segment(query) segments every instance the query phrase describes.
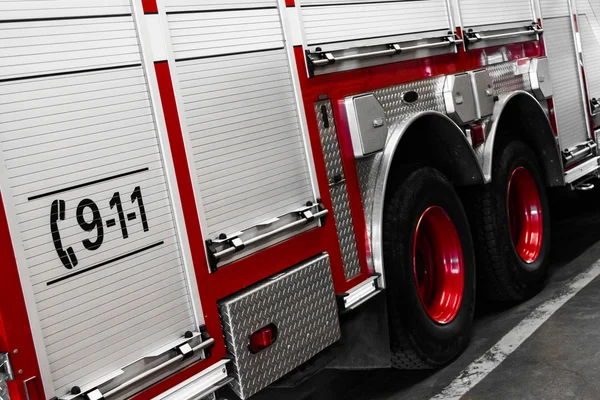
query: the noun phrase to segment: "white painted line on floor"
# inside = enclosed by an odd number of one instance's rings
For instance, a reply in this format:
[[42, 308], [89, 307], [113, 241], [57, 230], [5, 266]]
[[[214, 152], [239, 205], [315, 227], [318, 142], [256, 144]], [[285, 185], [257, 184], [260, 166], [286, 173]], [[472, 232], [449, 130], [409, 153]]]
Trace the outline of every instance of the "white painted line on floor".
[[462, 371], [455, 379], [438, 394], [430, 400], [458, 400], [483, 379], [497, 367], [564, 304], [594, 279], [600, 275], [600, 259], [586, 270], [575, 277], [563, 288], [556, 293], [553, 297], [536, 308], [514, 328], [498, 341], [492, 348]]

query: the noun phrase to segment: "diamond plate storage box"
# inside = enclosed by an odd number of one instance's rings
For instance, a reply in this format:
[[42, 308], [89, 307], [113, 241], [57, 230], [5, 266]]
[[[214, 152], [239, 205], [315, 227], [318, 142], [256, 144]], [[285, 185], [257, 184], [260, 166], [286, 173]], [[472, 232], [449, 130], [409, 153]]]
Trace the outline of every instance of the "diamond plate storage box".
[[[231, 387], [244, 400], [309, 359], [340, 338], [340, 329], [336, 302], [328, 254], [318, 256], [220, 302], [219, 306], [228, 352], [232, 355], [234, 380]], [[272, 345], [255, 354], [249, 351], [250, 337], [252, 333], [270, 324], [275, 324], [277, 328], [276, 340]]]

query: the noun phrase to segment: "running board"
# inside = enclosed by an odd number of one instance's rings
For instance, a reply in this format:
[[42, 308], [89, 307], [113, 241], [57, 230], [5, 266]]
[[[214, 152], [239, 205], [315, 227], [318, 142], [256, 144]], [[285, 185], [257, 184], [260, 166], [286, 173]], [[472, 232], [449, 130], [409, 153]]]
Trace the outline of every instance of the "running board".
[[338, 295], [338, 305], [341, 314], [353, 310], [378, 294], [384, 290], [379, 287], [377, 282], [380, 277], [380, 274], [376, 274], [352, 288], [345, 293]]
[[572, 184], [582, 178], [583, 178], [593, 174], [597, 174], [600, 167], [600, 156], [595, 156], [570, 169], [565, 173], [565, 182], [573, 187], [578, 186]]

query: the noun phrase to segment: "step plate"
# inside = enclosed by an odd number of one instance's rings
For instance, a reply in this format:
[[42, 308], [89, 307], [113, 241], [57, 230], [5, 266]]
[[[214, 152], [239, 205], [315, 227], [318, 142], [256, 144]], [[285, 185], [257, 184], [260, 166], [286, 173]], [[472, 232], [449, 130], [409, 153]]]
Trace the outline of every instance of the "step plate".
[[[335, 296], [328, 255], [324, 254], [303, 263], [287, 271], [220, 302], [219, 307], [228, 351], [232, 359], [232, 375], [234, 379], [231, 385], [236, 394], [244, 400], [303, 363], [340, 338], [340, 329]], [[277, 326], [278, 333], [276, 341], [269, 347], [255, 354], [248, 349], [250, 334], [272, 323]]]

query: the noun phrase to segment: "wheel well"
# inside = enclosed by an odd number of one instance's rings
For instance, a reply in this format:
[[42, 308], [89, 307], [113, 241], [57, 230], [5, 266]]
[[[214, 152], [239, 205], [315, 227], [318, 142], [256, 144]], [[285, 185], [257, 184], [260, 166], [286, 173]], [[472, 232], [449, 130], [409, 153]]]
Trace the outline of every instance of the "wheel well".
[[394, 173], [402, 170], [404, 165], [415, 165], [424, 164], [429, 165], [439, 170], [447, 176], [454, 185], [459, 186], [473, 185], [484, 183], [484, 177], [478, 160], [460, 128], [448, 118], [440, 114], [428, 114], [412, 122], [404, 132], [396, 149], [390, 171], [390, 177], [393, 177]]
[[556, 140], [549, 121], [542, 107], [534, 97], [527, 93], [523, 92], [507, 98], [496, 125], [492, 130], [486, 146], [484, 166], [484, 172], [487, 180], [491, 179], [491, 169], [494, 150], [500, 148], [498, 145], [515, 138], [523, 140], [534, 152], [538, 163], [542, 169], [544, 178], [548, 186], [559, 186], [564, 184], [564, 177], [562, 163]]

